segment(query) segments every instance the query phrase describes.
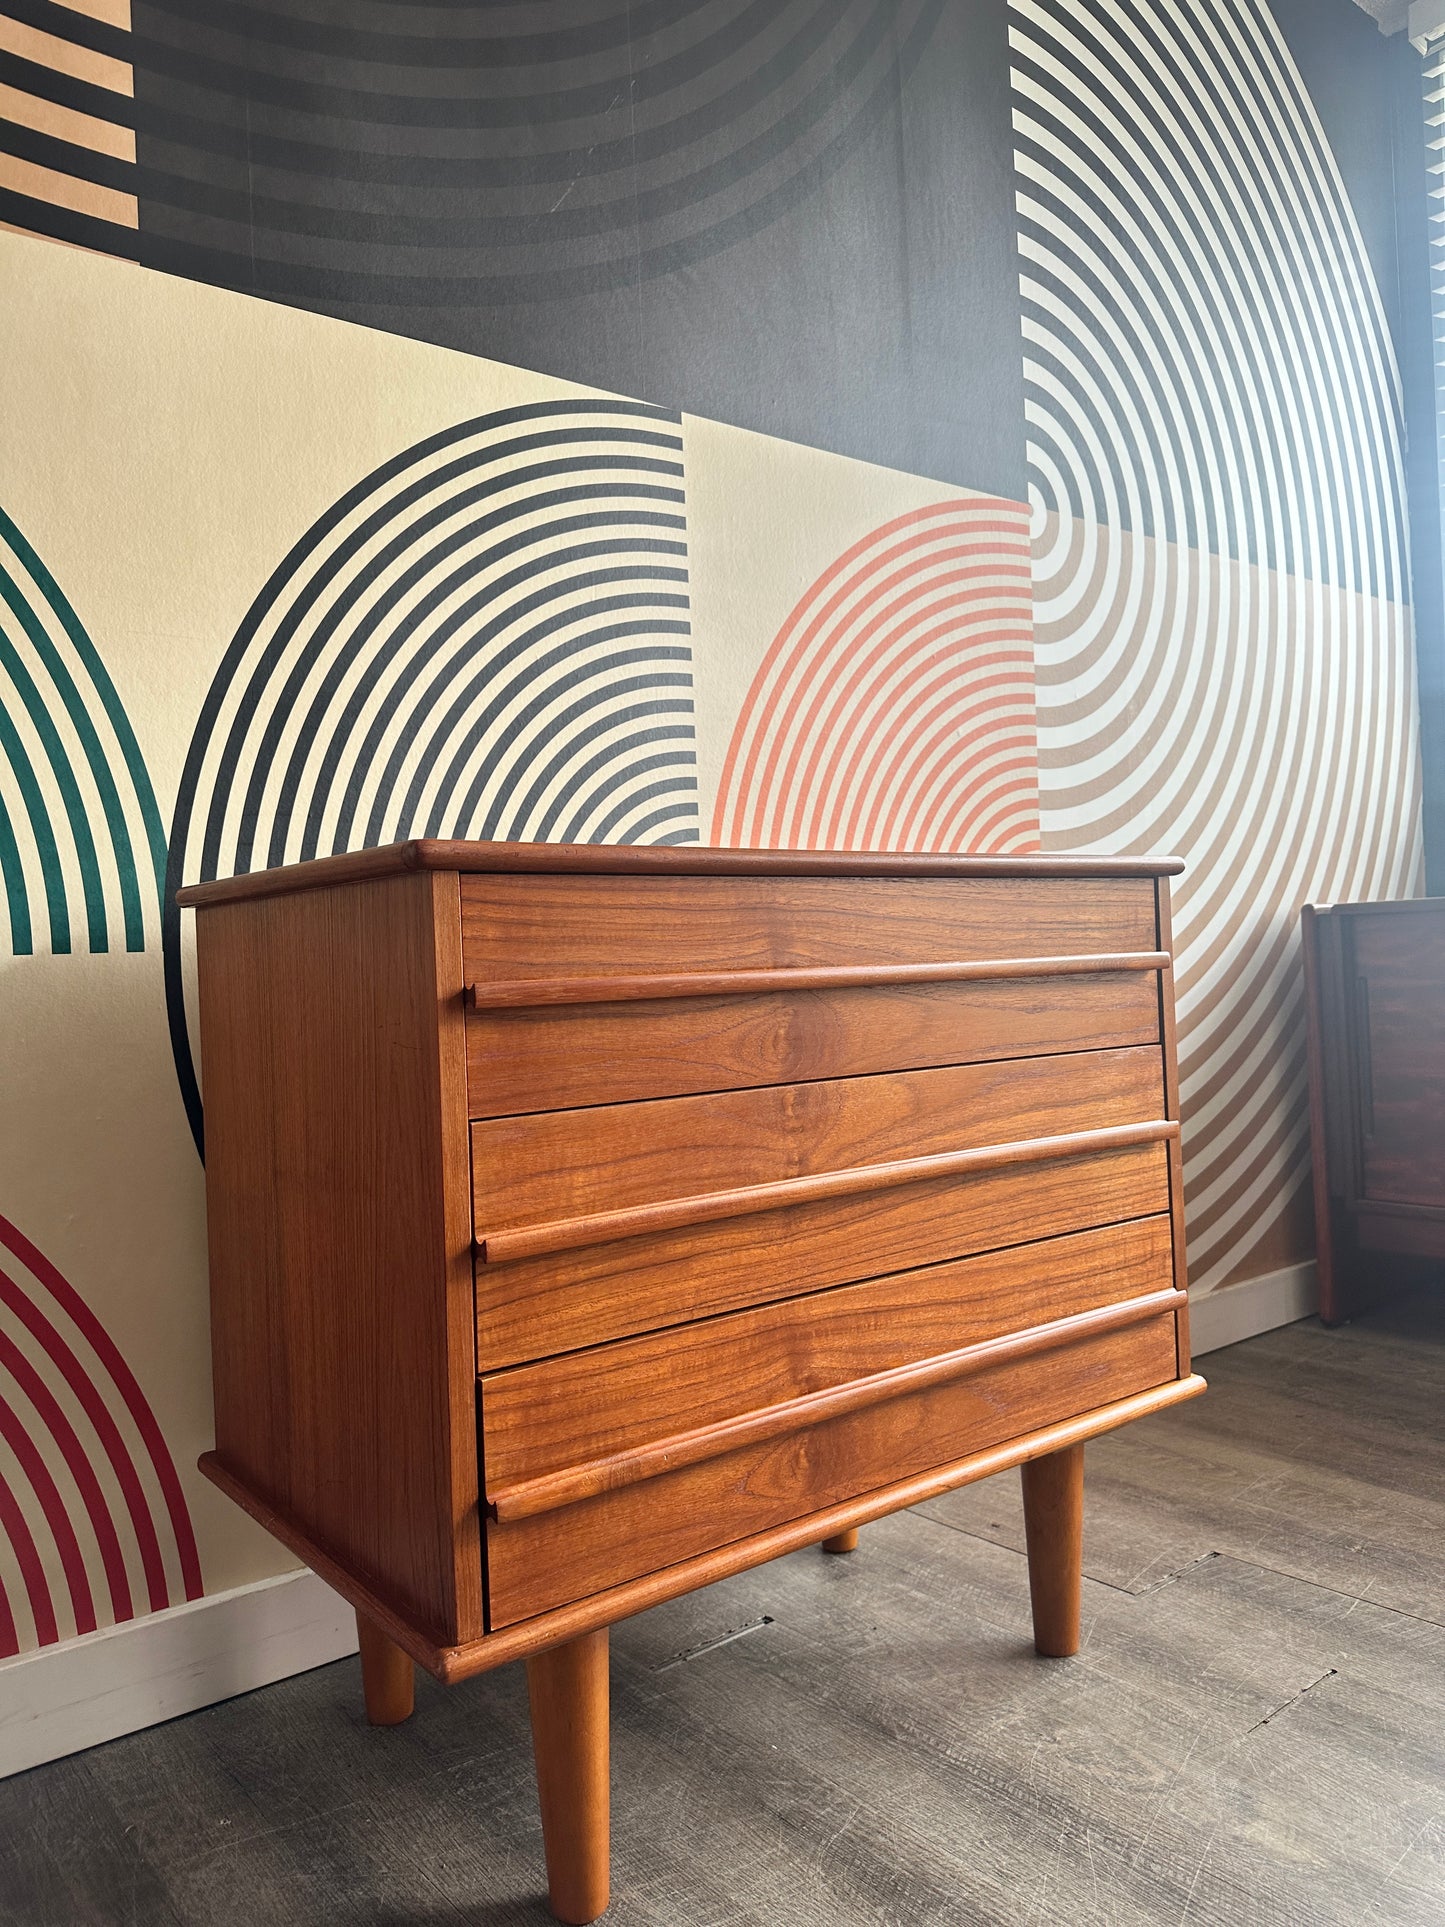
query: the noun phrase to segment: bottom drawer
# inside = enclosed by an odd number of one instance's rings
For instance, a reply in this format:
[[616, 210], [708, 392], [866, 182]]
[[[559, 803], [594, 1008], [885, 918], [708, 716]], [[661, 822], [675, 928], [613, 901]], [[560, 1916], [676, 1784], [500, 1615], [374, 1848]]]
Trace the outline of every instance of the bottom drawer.
[[891, 1399], [555, 1510], [487, 1526], [488, 1620], [494, 1630], [759, 1532], [1164, 1383], [1178, 1375], [1174, 1313], [1169, 1310], [1131, 1327], [1090, 1336], [1044, 1352], [1002, 1360], [966, 1377]]

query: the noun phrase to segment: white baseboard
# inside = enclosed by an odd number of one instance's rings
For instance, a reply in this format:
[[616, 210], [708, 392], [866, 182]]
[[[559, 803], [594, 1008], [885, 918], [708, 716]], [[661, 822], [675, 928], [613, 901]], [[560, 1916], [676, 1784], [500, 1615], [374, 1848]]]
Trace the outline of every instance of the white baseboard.
[[1314, 1260], [1199, 1294], [1190, 1294], [1191, 1350], [1196, 1357], [1316, 1314], [1318, 1307], [1318, 1286]]
[[357, 1644], [354, 1614], [345, 1601], [311, 1573], [303, 1570], [224, 1592], [0, 1662], [0, 1778], [249, 1691], [352, 1653]]

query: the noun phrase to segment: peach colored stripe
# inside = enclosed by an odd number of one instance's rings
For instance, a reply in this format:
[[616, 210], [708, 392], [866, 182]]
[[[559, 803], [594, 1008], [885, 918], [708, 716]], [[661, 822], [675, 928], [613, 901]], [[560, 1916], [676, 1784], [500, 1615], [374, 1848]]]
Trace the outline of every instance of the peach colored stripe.
[[10, 19], [0, 13], [0, 49], [57, 72], [126, 96], [133, 96], [133, 71], [130, 64]]
[[[1032, 700], [1031, 655], [1018, 647], [1017, 630], [1007, 623], [994, 628], [974, 627], [967, 638], [967, 670], [960, 671], [957, 626], [949, 621], [920, 636], [909, 666], [911, 683], [908, 710], [890, 715], [886, 730], [865, 724], [872, 746], [864, 765], [852, 773], [850, 811], [844, 824], [842, 800], [835, 809], [824, 833], [823, 847], [870, 847], [856, 840], [873, 834], [882, 796], [890, 789], [912, 742], [950, 708], [961, 727], [962, 713], [971, 716], [997, 713], [1002, 685], [1008, 689], [1010, 705], [1023, 701], [1023, 684]], [[858, 704], [858, 715], [871, 718], [881, 690], [876, 682], [865, 690]], [[985, 687], [978, 686], [977, 671], [985, 668], [1000, 670]], [[856, 755], [853, 734], [836, 751], [837, 755]], [[921, 650], [937, 640], [943, 645], [925, 656]], [[967, 709], [961, 713], [955, 708], [961, 698]], [[860, 815], [869, 812], [860, 830]]]
[[[740, 825], [744, 801], [752, 791], [758, 766], [773, 719], [782, 711], [768, 759], [771, 764], [781, 752], [792, 757], [794, 716], [809, 694], [807, 676], [798, 674], [792, 696], [784, 697], [789, 681], [807, 665], [817, 639], [840, 608], [886, 566], [914, 550], [926, 548], [939, 537], [936, 529], [914, 527], [923, 515], [951, 511], [951, 503], [930, 511], [918, 511], [870, 535], [830, 566], [795, 607], [755, 677], [747, 701], [747, 728], [752, 738], [738, 784], [734, 823]], [[892, 547], [874, 554], [835, 586], [859, 551], [875, 547], [904, 525], [913, 527], [913, 533]], [[886, 584], [872, 588], [869, 600], [885, 592]], [[825, 586], [832, 589], [825, 602], [818, 599]], [[786, 635], [790, 645], [785, 656], [781, 648]], [[806, 613], [806, 626], [799, 627]]]
[[[875, 795], [878, 769], [897, 739], [897, 731], [911, 724], [934, 691], [947, 683], [960, 690], [976, 681], [980, 669], [1007, 658], [985, 654], [995, 643], [1010, 644], [1027, 677], [1032, 700], [1031, 652], [1020, 652], [1021, 636], [1011, 611], [984, 602], [982, 598], [965, 596], [915, 612], [886, 633], [849, 683], [850, 711], [836, 709], [829, 719], [826, 766], [815, 774], [811, 764], [806, 779], [818, 785], [806, 840], [809, 846], [850, 848], [854, 825], [867, 797]], [[867, 758], [864, 770], [850, 769], [847, 792], [838, 790], [825, 828], [820, 819], [840, 763], [861, 757]], [[806, 790], [794, 807], [795, 828], [809, 799]], [[845, 811], [850, 810], [847, 793], [853, 798], [843, 842], [838, 840]], [[943, 618], [926, 630], [915, 625], [937, 613]], [[944, 673], [925, 685], [922, 679], [941, 663]], [[879, 720], [884, 707], [888, 711], [886, 729]], [[915, 631], [903, 647], [898, 647], [911, 628]]]
[[[805, 846], [815, 846], [825, 794], [819, 785], [820, 765], [836, 756], [836, 745], [859, 687], [910, 626], [940, 612], [951, 619], [970, 608], [981, 608], [996, 589], [1001, 597], [1005, 592], [996, 581], [1006, 571], [990, 556], [975, 560], [976, 547], [966, 545], [933, 550], [869, 588], [848, 613], [845, 633], [826, 636], [807, 669], [806, 706], [775, 745], [766, 778], [778, 783], [779, 751], [784, 755], [781, 780], [794, 792], [794, 829], [811, 796], [816, 798], [804, 836]], [[930, 573], [937, 565], [959, 558], [973, 566]], [[982, 582], [989, 584], [988, 592], [971, 586], [946, 597], [941, 591]], [[1021, 584], [1026, 579], [1027, 561], [1021, 558], [1018, 573]], [[813, 744], [799, 769], [800, 745]], [[852, 663], [846, 682], [837, 680], [841, 668]], [[893, 600], [876, 607], [884, 594], [893, 594]]]
[[[821, 839], [823, 847], [845, 848], [866, 847], [855, 843], [861, 814], [868, 809], [870, 827], [883, 795], [897, 775], [906, 746], [898, 732], [924, 728], [935, 711], [925, 709], [942, 689], [944, 707], [959, 700], [977, 705], [978, 713], [998, 708], [1001, 684], [1008, 686], [1010, 704], [1021, 700], [1020, 684], [1026, 683], [1028, 699], [1032, 705], [1031, 654], [1018, 648], [1018, 630], [1005, 619], [999, 626], [984, 627], [986, 611], [968, 629], [966, 667], [960, 663], [959, 625], [948, 621], [918, 636], [909, 660], [910, 685], [906, 711], [895, 707], [884, 730], [870, 721], [888, 684], [886, 676], [874, 680], [861, 692], [856, 711], [872, 747], [858, 744], [858, 722], [839, 743], [834, 758], [866, 756], [866, 761], [850, 773], [849, 802], [841, 793]], [[1013, 663], [1015, 672], [996, 675], [987, 689], [977, 687], [977, 671]]]
[[[800, 691], [807, 703], [785, 736], [779, 735], [758, 781], [778, 793], [774, 809], [778, 831], [790, 791], [795, 832], [812, 802], [811, 816], [803, 833], [806, 845], [815, 845], [826, 800], [826, 782], [837, 759], [839, 742], [856, 728], [860, 689], [873, 694], [880, 670], [885, 686], [897, 669], [896, 655], [913, 656], [939, 628], [917, 633], [932, 618], [954, 634], [967, 625], [969, 610], [984, 616], [984, 593], [974, 586], [987, 568], [954, 569], [921, 579], [911, 568], [900, 571], [859, 598], [846, 632], [823, 636], [807, 671], [807, 681]], [[942, 551], [938, 561], [961, 551]], [[877, 606], [885, 594], [893, 598]]]
[[[752, 747], [739, 784], [739, 798], [746, 796], [753, 783], [758, 758], [769, 731], [774, 730], [774, 744], [768, 754], [768, 768], [784, 754], [789, 776], [818, 699], [811, 692], [817, 665], [809, 659], [834, 616], [849, 603], [848, 622], [900, 583], [913, 579], [916, 554], [925, 550], [928, 564], [953, 554], [971, 554], [987, 535], [1008, 532], [995, 523], [977, 521], [949, 529], [916, 530], [900, 543], [871, 557], [836, 589], [799, 634], [762, 701], [754, 701], [762, 692], [763, 677], [760, 670], [749, 693]], [[773, 845], [782, 834], [783, 796], [772, 807], [770, 823], [757, 825], [764, 844]], [[1021, 580], [1027, 576], [1027, 554], [1022, 552], [1011, 559], [979, 570], [986, 573], [1017, 573]], [[966, 536], [966, 547], [958, 551], [935, 550], [929, 545], [955, 535]], [[780, 719], [774, 725], [788, 680], [795, 680], [793, 693], [782, 706]], [[908, 516], [876, 533], [875, 539], [916, 518]], [[885, 578], [880, 571], [905, 557], [911, 558]], [[819, 583], [835, 574], [836, 564]], [[806, 703], [807, 715], [799, 720]]]
[[0, 187], [49, 204], [131, 228], [138, 227], [138, 205], [134, 195], [80, 180], [8, 155], [0, 154]]
[[[874, 820], [883, 795], [892, 789], [897, 797], [888, 824], [897, 848], [924, 849], [940, 847], [933, 839], [935, 818], [950, 803], [946, 795], [929, 796], [919, 783], [951, 771], [956, 785], [968, 795], [980, 789], [982, 759], [1008, 748], [1022, 754], [1034, 770], [1034, 731], [1030, 722], [1013, 712], [1023, 707], [1025, 692], [1002, 676], [973, 700], [959, 707], [957, 685], [946, 685], [939, 701], [910, 717], [907, 731], [901, 731], [894, 756], [875, 792], [876, 801], [865, 834], [876, 835]], [[1017, 692], [1012, 702], [1003, 701], [1004, 691]], [[994, 659], [1001, 666], [1008, 657]]]
[[[759, 745], [760, 729], [758, 714], [763, 691], [769, 688], [799, 625], [827, 588], [860, 557], [901, 530], [940, 516], [953, 514], [959, 503], [951, 499], [914, 510], [866, 534], [834, 560], [796, 603], [760, 663], [733, 730], [720, 779], [712, 833], [716, 844], [736, 840], [744, 817]], [[1024, 505], [1008, 503], [1004, 498], [984, 497], [969, 505], [976, 510], [987, 505], [989, 513], [1007, 515], [1011, 509], [1018, 527], [1026, 528], [1028, 511]], [[731, 836], [726, 832], [725, 819], [730, 811], [733, 819]], [[865, 566], [864, 574], [879, 565], [876, 557]], [[736, 767], [746, 748], [747, 753], [740, 773]]]
[[30, 95], [0, 83], [0, 118], [81, 147], [133, 164], [136, 158], [135, 134], [133, 130], [65, 106]]

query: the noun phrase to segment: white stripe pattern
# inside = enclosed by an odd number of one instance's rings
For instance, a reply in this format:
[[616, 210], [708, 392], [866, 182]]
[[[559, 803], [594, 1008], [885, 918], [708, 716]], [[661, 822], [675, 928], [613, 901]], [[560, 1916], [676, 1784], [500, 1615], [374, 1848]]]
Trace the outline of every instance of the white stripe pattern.
[[1284, 1260], [1308, 1243], [1302, 1191], [1308, 1162], [1297, 919], [1303, 900], [1409, 894], [1420, 887], [1420, 807], [1396, 368], [1377, 290], [1342, 181], [1304, 86], [1263, 0], [1181, 0], [1164, 10], [1113, 0], [1011, 0], [1017, 188], [1022, 267], [1043, 842], [1050, 848], [1177, 851], [1189, 864], [1174, 896], [1192, 1279], [1205, 1288]]

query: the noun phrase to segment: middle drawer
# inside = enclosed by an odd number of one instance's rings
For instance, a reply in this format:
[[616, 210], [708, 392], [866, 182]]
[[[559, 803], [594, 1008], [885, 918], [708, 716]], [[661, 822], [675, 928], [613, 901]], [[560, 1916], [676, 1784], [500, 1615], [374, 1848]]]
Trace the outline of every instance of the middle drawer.
[[[687, 1456], [709, 1456], [724, 1448], [722, 1433], [709, 1442], [700, 1435], [748, 1416], [784, 1415], [791, 1403], [1010, 1335], [1173, 1288], [1171, 1220], [1162, 1214], [839, 1287], [487, 1374], [481, 1379], [485, 1496], [504, 1518], [569, 1502], [673, 1468]], [[878, 1380], [880, 1396], [897, 1392]]]
[[[1162, 1062], [1158, 1048], [1140, 1047], [528, 1115], [474, 1122], [472, 1136], [479, 1362], [489, 1369], [893, 1268], [1163, 1210], [1169, 1201], [1162, 1145], [1105, 1148], [1096, 1139], [1112, 1131], [1165, 1134]], [[911, 1160], [1017, 1146], [972, 1175], [934, 1176]], [[852, 1195], [799, 1193], [798, 1182], [851, 1185]], [[750, 1187], [783, 1186], [756, 1199]]]
[[795, 1084], [475, 1121], [471, 1128], [475, 1228], [477, 1238], [700, 1194], [947, 1152], [1156, 1119], [1164, 1115], [1161, 1055], [1156, 1047], [1134, 1047]]

